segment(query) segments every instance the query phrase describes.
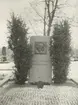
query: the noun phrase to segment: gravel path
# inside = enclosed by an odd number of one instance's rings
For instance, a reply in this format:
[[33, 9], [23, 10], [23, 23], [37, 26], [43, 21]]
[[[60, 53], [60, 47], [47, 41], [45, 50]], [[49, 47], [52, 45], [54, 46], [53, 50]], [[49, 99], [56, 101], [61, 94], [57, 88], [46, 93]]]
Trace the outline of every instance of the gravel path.
[[17, 87], [13, 88], [15, 87], [8, 89], [10, 88], [5, 89], [7, 88], [4, 88], [4, 91], [0, 93], [0, 105], [78, 105], [78, 88], [74, 87], [62, 86], [44, 86], [44, 88], [43, 89], [39, 89], [35, 87]]

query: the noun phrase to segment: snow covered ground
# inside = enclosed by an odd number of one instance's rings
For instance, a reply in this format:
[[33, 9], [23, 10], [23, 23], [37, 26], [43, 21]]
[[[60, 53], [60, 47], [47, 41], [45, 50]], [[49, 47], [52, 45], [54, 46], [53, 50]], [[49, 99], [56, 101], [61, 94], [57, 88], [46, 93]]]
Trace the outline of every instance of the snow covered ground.
[[11, 75], [13, 71], [14, 63], [10, 62], [11, 63], [0, 63], [0, 80], [1, 80], [9, 75]]
[[[71, 62], [69, 70], [69, 74], [68, 77], [74, 79], [78, 81], [78, 61], [73, 61], [75, 62]], [[0, 64], [0, 75], [4, 74], [5, 75], [10, 75], [13, 71], [14, 63], [10, 62], [12, 63], [8, 63], [2, 64], [4, 63]]]
[[74, 61], [72, 62], [71, 62], [69, 70], [69, 74], [68, 77], [73, 79], [77, 81], [78, 81], [78, 61]]

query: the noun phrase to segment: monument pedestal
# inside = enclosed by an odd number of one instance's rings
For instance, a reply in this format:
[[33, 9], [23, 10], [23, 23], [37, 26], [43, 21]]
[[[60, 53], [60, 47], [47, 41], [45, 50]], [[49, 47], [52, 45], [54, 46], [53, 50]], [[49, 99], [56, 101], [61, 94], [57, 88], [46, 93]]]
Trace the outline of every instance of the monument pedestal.
[[30, 76], [29, 81], [30, 83], [34, 83], [40, 81], [48, 83], [51, 83], [52, 77], [52, 68], [50, 56], [49, 51], [49, 47], [50, 37], [48, 36], [32, 36], [30, 40], [32, 47], [33, 55], [32, 62], [32, 66], [30, 70]]

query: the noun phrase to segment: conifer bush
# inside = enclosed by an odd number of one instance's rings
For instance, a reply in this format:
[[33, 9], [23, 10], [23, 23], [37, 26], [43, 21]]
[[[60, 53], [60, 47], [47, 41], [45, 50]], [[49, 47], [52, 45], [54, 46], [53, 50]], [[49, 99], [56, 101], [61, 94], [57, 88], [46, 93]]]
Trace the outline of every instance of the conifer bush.
[[21, 17], [13, 15], [15, 14], [13, 13], [12, 13], [10, 21], [8, 21], [8, 27], [7, 27], [9, 32], [8, 43], [9, 48], [13, 51], [13, 56], [16, 70], [15, 71], [15, 75], [16, 79], [15, 82], [19, 84], [24, 84], [27, 79], [28, 71], [29, 70], [31, 66], [32, 50], [30, 44], [28, 43], [28, 39], [27, 37], [28, 33], [28, 29], [24, 21]]
[[50, 46], [50, 54], [52, 62], [53, 69], [53, 73], [54, 77], [53, 76], [54, 83], [64, 83], [67, 79], [68, 72], [70, 61], [70, 57], [71, 45], [70, 47], [71, 43], [70, 45], [71, 40], [70, 31], [70, 27], [67, 20], [65, 20], [59, 23], [59, 24], [57, 23], [55, 24], [53, 34], [51, 37]]

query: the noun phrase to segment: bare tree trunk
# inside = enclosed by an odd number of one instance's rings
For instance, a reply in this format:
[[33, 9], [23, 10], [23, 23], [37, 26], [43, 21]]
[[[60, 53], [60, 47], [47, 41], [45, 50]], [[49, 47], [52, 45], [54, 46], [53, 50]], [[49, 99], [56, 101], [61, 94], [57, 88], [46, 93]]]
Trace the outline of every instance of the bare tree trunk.
[[51, 23], [49, 19], [49, 22], [47, 32], [47, 36], [50, 36], [51, 28]]
[[46, 36], [46, 6], [45, 4], [44, 16], [44, 36]]
[[56, 5], [52, 4], [53, 8], [52, 6], [53, 10], [50, 10], [51, 6], [50, 8], [52, 2], [53, 4], [54, 2], [55, 1], [45, 0], [46, 3], [45, 4], [47, 8], [48, 20], [49, 18], [48, 23], [47, 36], [50, 36], [52, 24], [54, 19], [55, 13], [57, 8], [58, 0], [56, 0], [55, 4]]

